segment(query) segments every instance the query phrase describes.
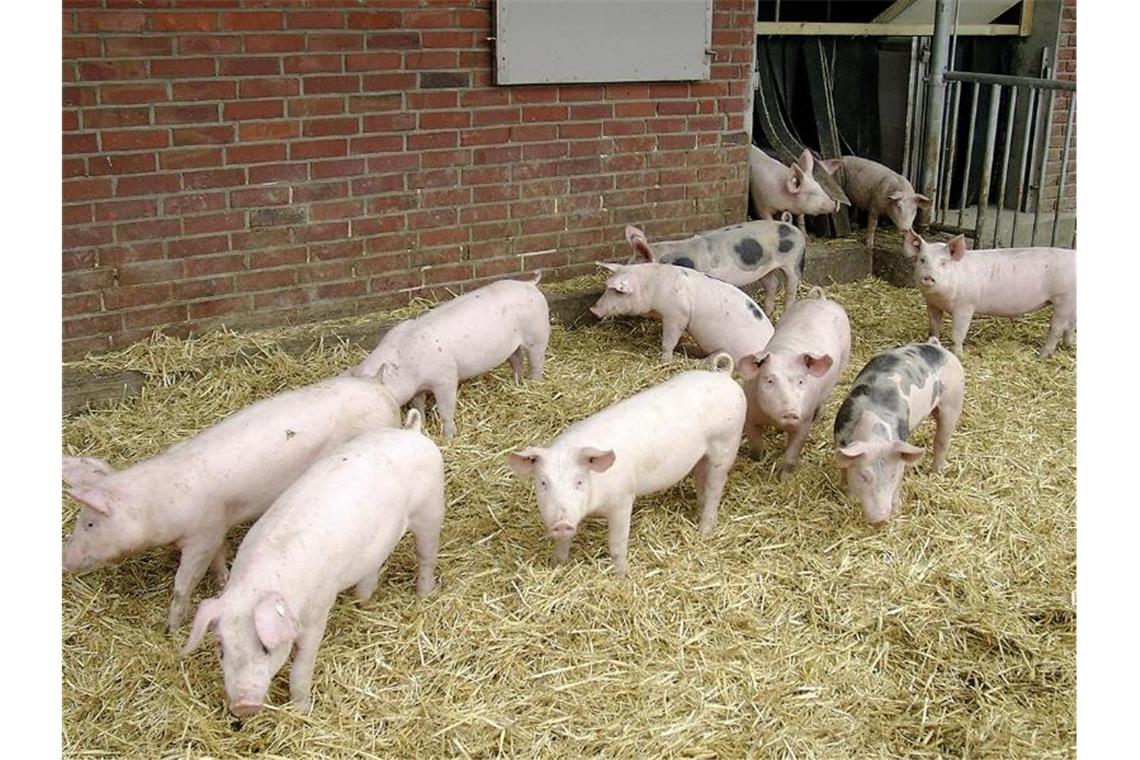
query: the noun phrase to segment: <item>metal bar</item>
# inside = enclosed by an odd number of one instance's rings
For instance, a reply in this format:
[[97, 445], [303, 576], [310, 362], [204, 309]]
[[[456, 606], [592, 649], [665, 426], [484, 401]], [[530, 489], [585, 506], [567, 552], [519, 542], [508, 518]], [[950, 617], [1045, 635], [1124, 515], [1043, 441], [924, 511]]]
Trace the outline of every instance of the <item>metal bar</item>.
[[[974, 83], [968, 130], [968, 136], [966, 156], [962, 187], [960, 198], [958, 222], [960, 226], [963, 222], [964, 212], [968, 197], [970, 175], [972, 168], [972, 157], [976, 131], [979, 96], [981, 88], [980, 84]], [[977, 237], [976, 232], [973, 237], [976, 243]]]
[[963, 234], [969, 236], [977, 243], [978, 239], [978, 231], [975, 229], [935, 222], [928, 226], [930, 230], [952, 234]]
[[[934, 35], [934, 26], [930, 24], [800, 22], [759, 22], [755, 22], [755, 35], [815, 36], [848, 36], [895, 37], [917, 36], [928, 37]], [[958, 33], [962, 36], [986, 37], [1009, 36], [1018, 36], [1021, 28], [1015, 24], [967, 24], [959, 27]]]
[[1051, 117], [1055, 98], [1055, 91], [1050, 90], [1048, 94], [1048, 105], [1041, 125], [1044, 131], [1044, 146], [1041, 152], [1035, 202], [1033, 233], [1031, 237], [1031, 245], [1036, 245], [1036, 241], [1042, 204], [1041, 199], [1044, 187], [1046, 170], [1052, 134], [1052, 121]]
[[1054, 216], [1050, 246], [1056, 246], [1057, 229], [1061, 213], [1061, 208], [1067, 176], [1067, 168], [1070, 151], [1075, 109], [1075, 95], [1070, 98], [1065, 136], [1063, 145], [1058, 192], [1054, 207]]
[[[1038, 167], [1041, 160], [1042, 125], [1046, 123], [1042, 115], [1042, 110], [1045, 104], [1044, 90], [1036, 99], [1036, 109], [1031, 116], [1033, 128], [1033, 140], [1030, 153], [1029, 178], [1026, 201], [1027, 211], [1032, 204], [1032, 210], [1036, 211], [1036, 205], [1030, 196], [1035, 185], [1034, 179], [1038, 173]], [[1042, 60], [1040, 68], [1040, 77], [1045, 78], [1050, 78], [1050, 68], [1048, 64], [1050, 52], [1049, 48], [1042, 48]]]
[[981, 175], [979, 182], [979, 198], [976, 222], [979, 237], [987, 215], [997, 129], [997, 124], [1002, 85], [998, 84], [992, 84], [986, 135], [983, 157]]
[[928, 72], [926, 103], [927, 118], [924, 132], [921, 192], [937, 202], [936, 189], [941, 132], [943, 123], [945, 92], [946, 87], [944, 77], [947, 68], [949, 39], [952, 22], [952, 13], [951, 0], [936, 0], [935, 13], [935, 31], [932, 41], [931, 63]]
[[902, 173], [904, 177], [909, 175], [912, 129], [915, 115], [914, 98], [918, 37], [911, 37], [911, 43], [910, 60], [908, 72], [908, 83], [904, 138]]
[[1028, 89], [1029, 98], [1026, 109], [1026, 123], [1023, 130], [1023, 141], [1019, 166], [1019, 173], [1014, 211], [1015, 212], [1011, 234], [1011, 246], [1017, 246], [1017, 231], [1019, 226], [1022, 203], [1024, 196], [1025, 184], [1029, 158], [1030, 136], [1034, 130], [1034, 126], [1030, 121], [1035, 113], [1039, 98], [1037, 90]]
[[946, 72], [944, 79], [948, 81], [967, 81], [988, 84], [999, 84], [1005, 86], [1025, 86], [1046, 89], [1076, 91], [1076, 83], [1068, 80], [1046, 79], [1030, 77], [959, 72]]
[[1015, 119], [1018, 89], [1015, 87], [1010, 89], [1010, 96], [1007, 114], [1005, 137], [1003, 148], [1002, 167], [999, 184], [1000, 191], [997, 200], [997, 216], [995, 222], [992, 248], [997, 247], [999, 229], [1005, 202], [1011, 144], [1012, 140], [1012, 130]]
[[948, 149], [944, 161], [944, 171], [940, 198], [942, 203], [940, 221], [944, 221], [950, 205], [950, 194], [953, 176], [953, 161], [956, 149], [956, 137], [958, 130], [958, 120], [962, 82], [952, 83], [953, 97], [951, 112]]

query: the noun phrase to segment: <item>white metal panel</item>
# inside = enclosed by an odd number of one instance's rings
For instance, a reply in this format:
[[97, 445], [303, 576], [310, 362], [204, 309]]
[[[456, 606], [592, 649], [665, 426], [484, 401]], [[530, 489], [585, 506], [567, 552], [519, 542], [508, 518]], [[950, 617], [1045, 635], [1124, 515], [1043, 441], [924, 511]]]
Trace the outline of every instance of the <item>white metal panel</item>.
[[498, 84], [615, 82], [706, 79], [710, 76], [712, 0], [498, 0], [496, 7], [496, 66]]

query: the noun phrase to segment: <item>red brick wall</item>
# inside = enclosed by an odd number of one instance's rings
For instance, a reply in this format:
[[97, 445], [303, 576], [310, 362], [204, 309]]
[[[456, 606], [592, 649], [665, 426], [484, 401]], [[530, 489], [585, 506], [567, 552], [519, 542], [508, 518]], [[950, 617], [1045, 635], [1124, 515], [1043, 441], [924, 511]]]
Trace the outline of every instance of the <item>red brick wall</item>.
[[[1041, 195], [1050, 210], [1057, 197], [1068, 113], [1072, 93], [1058, 90], [1054, 100], [1050, 142], [1044, 187]], [[1061, 10], [1055, 59], [1055, 77], [1063, 80], [1076, 81], [1076, 0], [1063, 0]], [[1073, 211], [1076, 207], [1076, 122], [1074, 118], [1064, 192], [1061, 203], [1062, 210]]]
[[652, 236], [666, 236], [745, 219], [747, 168], [744, 108], [753, 33], [752, 0], [715, 0], [712, 79], [700, 82], [494, 87], [490, 0], [305, 0], [63, 0], [63, 357], [116, 348], [145, 337], [155, 328], [178, 335], [219, 325], [255, 326], [369, 311], [539, 267], [551, 278], [581, 273], [625, 248], [622, 227], [629, 222], [644, 224]]

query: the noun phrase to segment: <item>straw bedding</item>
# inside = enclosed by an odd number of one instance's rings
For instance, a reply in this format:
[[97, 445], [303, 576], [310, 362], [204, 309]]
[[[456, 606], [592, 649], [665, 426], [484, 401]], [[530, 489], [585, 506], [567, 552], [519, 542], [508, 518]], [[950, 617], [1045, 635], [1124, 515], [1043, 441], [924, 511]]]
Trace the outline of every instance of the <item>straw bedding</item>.
[[[784, 436], [775, 436], [759, 464], [741, 453], [730, 475], [714, 537], [699, 536], [693, 480], [636, 502], [631, 533], [629, 579], [612, 577], [602, 523], [588, 524], [575, 539], [568, 566], [554, 567], [529, 484], [512, 477], [503, 461], [509, 450], [546, 442], [568, 423], [698, 363], [682, 356], [664, 367], [657, 361], [660, 325], [650, 321], [609, 322], [569, 331], [554, 325], [545, 382], [513, 385], [508, 366], [461, 386], [456, 439], [441, 444], [447, 466], [448, 503], [436, 594], [420, 602], [413, 593], [414, 555], [410, 536], [392, 554], [373, 599], [361, 606], [345, 594], [334, 608], [316, 666], [311, 716], [287, 707], [287, 678], [280, 672], [269, 695], [274, 707], [240, 723], [224, 710], [220, 670], [209, 645], [180, 662], [176, 654], [189, 628], [168, 639], [162, 633], [176, 562], [173, 552], [156, 549], [105, 571], [63, 579], [63, 744], [68, 756], [459, 757], [1049, 757], [1075, 754], [1075, 358], [1068, 348], [1043, 363], [1033, 358], [1046, 332], [1048, 312], [1022, 320], [977, 319], [966, 346], [967, 405], [942, 476], [931, 475], [928, 456], [906, 475], [902, 513], [876, 533], [840, 491], [829, 430], [843, 393], [864, 363], [878, 351], [925, 336], [925, 311], [919, 294], [870, 280], [826, 289], [850, 312], [855, 353], [792, 478], [778, 478]], [[214, 334], [194, 341], [156, 340], [99, 362], [145, 370], [150, 379], [141, 397], [62, 421], [66, 452], [103, 456], [119, 467], [150, 455], [260, 397], [334, 374], [363, 357], [360, 348], [327, 345], [298, 359], [272, 348], [272, 335]], [[249, 362], [200, 368], [206, 360], [241, 348]], [[911, 440], [930, 448], [934, 423], [926, 422]], [[68, 532], [77, 507], [65, 496], [62, 515]], [[207, 577], [194, 601], [219, 591]], [[439, 442], [438, 420], [431, 415], [427, 431]]]

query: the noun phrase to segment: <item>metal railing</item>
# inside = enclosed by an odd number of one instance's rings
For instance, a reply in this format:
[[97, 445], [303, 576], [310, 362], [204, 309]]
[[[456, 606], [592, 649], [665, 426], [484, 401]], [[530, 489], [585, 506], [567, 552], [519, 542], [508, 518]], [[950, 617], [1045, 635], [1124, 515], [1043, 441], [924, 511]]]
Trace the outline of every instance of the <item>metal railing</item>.
[[[1075, 214], [1066, 214], [1066, 191], [1076, 103], [1076, 82], [1051, 79], [947, 71], [943, 76], [946, 82], [945, 103], [938, 147], [933, 206], [929, 213], [931, 229], [967, 234], [974, 239], [976, 247], [1011, 247], [1027, 245], [1075, 246], [1076, 226]], [[1053, 107], [1058, 92], [1070, 92], [1055, 196], [1044, 200], [1053, 138]], [[983, 134], [979, 164], [975, 168], [976, 136]], [[1021, 224], [1032, 224], [1028, 237], [1017, 238]], [[963, 123], [960, 118], [963, 101], [968, 102], [969, 116]], [[976, 184], [976, 206], [971, 204], [972, 179]], [[1052, 219], [1041, 223], [1042, 212], [1049, 213], [1051, 205]], [[979, 110], [984, 109], [984, 122], [978, 123]], [[957, 209], [952, 209], [952, 197], [957, 195]], [[1011, 156], [1015, 165], [1011, 177]]]

